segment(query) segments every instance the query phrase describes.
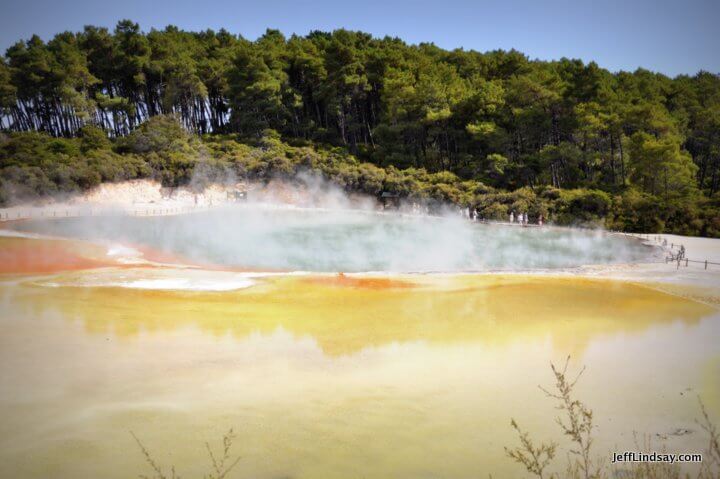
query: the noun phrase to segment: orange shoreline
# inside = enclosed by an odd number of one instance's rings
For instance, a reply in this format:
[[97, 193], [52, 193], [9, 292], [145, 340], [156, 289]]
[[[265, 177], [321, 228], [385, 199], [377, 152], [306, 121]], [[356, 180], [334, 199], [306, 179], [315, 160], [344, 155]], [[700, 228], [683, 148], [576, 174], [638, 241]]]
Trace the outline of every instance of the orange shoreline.
[[329, 276], [315, 276], [304, 279], [305, 282], [312, 284], [325, 286], [348, 287], [363, 289], [377, 290], [392, 289], [403, 289], [414, 288], [416, 285], [411, 282], [387, 278], [361, 277], [348, 276], [343, 273], [339, 273]]
[[143, 245], [128, 243], [119, 243], [140, 253], [140, 258], [148, 263], [125, 263], [107, 255], [106, 245], [87, 241], [62, 238], [33, 238], [8, 236], [0, 238], [0, 274], [47, 274], [107, 267], [134, 268], [150, 268], [177, 265], [214, 271], [242, 272], [255, 273], [263, 272], [278, 273], [289, 272], [285, 270], [231, 267], [210, 263], [196, 262], [178, 255]]
[[[120, 268], [160, 268], [172, 265], [179, 265], [213, 271], [246, 272], [288, 272], [282, 271], [255, 270], [248, 268], [230, 268], [220, 265], [194, 263], [178, 256], [145, 246], [129, 244], [127, 246], [139, 252], [147, 263], [122, 263], [108, 256], [105, 246], [85, 241], [49, 238], [43, 239], [16, 237], [0, 237], [0, 274], [51, 274], [109, 267]], [[384, 278], [347, 276], [343, 272], [330, 275], [321, 275], [305, 278], [301, 281], [311, 284], [329, 287], [354, 288], [370, 290], [409, 289], [417, 286], [410, 282], [396, 279]]]
[[81, 245], [76, 242], [61, 240], [50, 240], [19, 238], [7, 237], [9, 238], [0, 238], [0, 274], [27, 274], [52, 273], [115, 266], [119, 264], [107, 258], [97, 245], [82, 245], [89, 251], [81, 252]]

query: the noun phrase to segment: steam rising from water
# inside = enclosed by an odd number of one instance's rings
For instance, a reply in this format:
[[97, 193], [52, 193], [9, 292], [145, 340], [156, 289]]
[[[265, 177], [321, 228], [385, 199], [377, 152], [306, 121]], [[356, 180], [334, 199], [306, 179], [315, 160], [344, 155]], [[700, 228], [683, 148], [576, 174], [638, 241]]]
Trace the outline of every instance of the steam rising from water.
[[651, 249], [635, 241], [599, 232], [553, 228], [526, 228], [475, 224], [463, 219], [384, 215], [365, 211], [271, 208], [248, 205], [218, 209], [198, 214], [150, 218], [122, 217], [67, 218], [17, 224], [14, 228], [47, 234], [148, 246], [197, 262], [263, 270], [350, 272], [380, 271], [397, 272], [511, 270], [572, 267], [588, 264], [638, 262], [652, 257]]

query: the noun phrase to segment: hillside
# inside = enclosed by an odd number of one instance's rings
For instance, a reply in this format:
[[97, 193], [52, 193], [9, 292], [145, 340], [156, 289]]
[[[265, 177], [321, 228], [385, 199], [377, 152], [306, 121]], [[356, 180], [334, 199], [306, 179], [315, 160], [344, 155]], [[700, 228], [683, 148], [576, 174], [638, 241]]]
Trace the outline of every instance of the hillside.
[[[485, 218], [503, 218], [513, 209], [551, 217], [562, 223], [600, 221], [612, 228], [712, 236], [720, 235], [720, 77], [708, 72], [672, 78], [645, 70], [612, 73], [595, 64], [567, 59], [552, 62], [534, 61], [517, 51], [447, 51], [430, 44], [410, 45], [397, 38], [376, 38], [361, 32], [340, 30], [287, 38], [273, 29], [253, 42], [225, 31], [186, 32], [173, 27], [145, 32], [132, 21], [120, 21], [114, 31], [88, 25], [82, 32], [64, 32], [45, 43], [37, 36], [9, 47], [0, 64], [0, 155], [3, 200], [88, 188], [101, 181], [153, 176], [167, 184], [186, 184], [197, 176], [197, 164], [211, 180], [227, 173], [256, 178], [293, 174], [303, 168], [316, 169], [349, 190], [374, 194], [386, 190], [408, 197], [476, 206]], [[193, 137], [158, 136], [147, 120], [174, 117]]]

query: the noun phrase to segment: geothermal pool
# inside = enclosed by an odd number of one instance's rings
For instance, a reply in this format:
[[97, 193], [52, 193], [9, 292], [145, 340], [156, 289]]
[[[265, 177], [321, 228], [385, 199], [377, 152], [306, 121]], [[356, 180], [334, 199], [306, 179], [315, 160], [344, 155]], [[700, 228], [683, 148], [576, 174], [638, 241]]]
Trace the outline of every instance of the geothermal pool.
[[590, 264], [629, 263], [655, 260], [652, 248], [645, 246], [635, 239], [593, 231], [558, 228], [527, 228], [478, 224], [459, 219], [387, 215], [358, 211], [331, 211], [245, 208], [238, 207], [188, 215], [157, 217], [103, 217], [67, 218], [16, 223], [15, 229], [49, 235], [116, 242], [149, 247], [196, 263], [262, 270], [337, 272], [448, 272], [566, 268]]
[[[95, 477], [114, 479], [152, 475], [131, 433], [137, 435], [167, 472], [173, 464], [181, 477], [202, 477], [211, 470], [204, 442], [218, 450], [223, 433], [232, 427], [237, 436], [232, 450], [242, 457], [229, 479], [326, 478], [442, 478], [521, 477], [525, 472], [505, 456], [504, 447], [518, 444], [509, 420], [513, 418], [538, 441], [557, 440], [560, 450], [553, 471], [563, 471], [568, 444], [555, 423], [556, 409], [536, 386], [553, 387], [549, 362], [562, 363], [569, 354], [573, 371], [588, 367], [577, 387], [577, 396], [593, 409], [597, 424], [593, 455], [608, 462], [612, 451], [635, 450], [638, 437], [673, 452], [702, 452], [708, 440], [695, 422], [700, 416], [697, 399], [701, 397], [713, 418], [720, 416], [720, 319], [718, 291], [706, 287], [702, 301], [694, 300], [698, 290], [686, 286], [587, 278], [574, 274], [465, 274], [463, 270], [567, 268], [582, 264], [654, 260], [652, 250], [624, 237], [560, 229], [502, 228], [451, 220], [397, 218], [359, 213], [230, 210], [205, 215], [153, 218], [89, 218], [17, 223], [12, 228], [73, 240], [14, 234], [0, 238], [0, 477], [77, 479]], [[119, 262], [115, 253], [128, 246], [211, 267]], [[452, 274], [336, 274], [368, 270], [456, 272]], [[326, 271], [334, 273], [274, 274], [248, 273], [244, 269]], [[433, 241], [447, 241], [445, 251]]]

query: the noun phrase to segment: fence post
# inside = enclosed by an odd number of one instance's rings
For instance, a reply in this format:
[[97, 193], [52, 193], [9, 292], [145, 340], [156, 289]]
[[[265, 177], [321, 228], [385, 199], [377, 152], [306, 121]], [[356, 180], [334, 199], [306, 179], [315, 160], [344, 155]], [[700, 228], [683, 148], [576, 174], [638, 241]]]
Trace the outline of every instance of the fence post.
[[705, 270], [707, 270], [708, 262], [709, 261], [705, 260]]

